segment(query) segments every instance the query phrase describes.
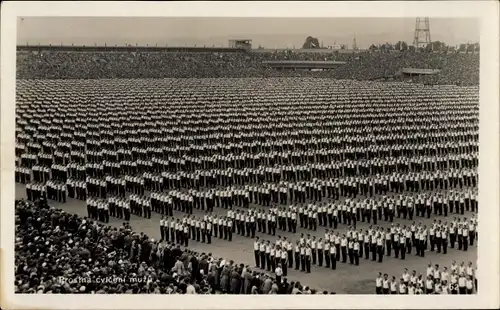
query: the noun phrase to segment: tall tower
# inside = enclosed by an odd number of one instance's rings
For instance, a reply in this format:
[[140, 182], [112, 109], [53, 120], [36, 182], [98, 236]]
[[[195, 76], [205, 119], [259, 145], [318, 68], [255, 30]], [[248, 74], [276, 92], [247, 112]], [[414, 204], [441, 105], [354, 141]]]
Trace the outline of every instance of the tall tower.
[[358, 49], [355, 35], [354, 33], [352, 48], [353, 50], [357, 50]]
[[430, 26], [429, 19], [428, 17], [423, 18], [417, 17], [416, 20], [414, 35], [414, 39], [413, 44], [415, 48], [426, 47], [429, 43], [433, 42], [431, 40]]

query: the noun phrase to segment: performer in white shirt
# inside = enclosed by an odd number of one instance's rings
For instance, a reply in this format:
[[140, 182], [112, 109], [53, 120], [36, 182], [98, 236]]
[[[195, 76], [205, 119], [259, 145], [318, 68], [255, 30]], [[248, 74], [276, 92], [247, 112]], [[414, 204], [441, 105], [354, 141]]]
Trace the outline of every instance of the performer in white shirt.
[[376, 294], [382, 294], [383, 292], [383, 280], [382, 275], [379, 271], [379, 273], [377, 277], [375, 282], [376, 286]]

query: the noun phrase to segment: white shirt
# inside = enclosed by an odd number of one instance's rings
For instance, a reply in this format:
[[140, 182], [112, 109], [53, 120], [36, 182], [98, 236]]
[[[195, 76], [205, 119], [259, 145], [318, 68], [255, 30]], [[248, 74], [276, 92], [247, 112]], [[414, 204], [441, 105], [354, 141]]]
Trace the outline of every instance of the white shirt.
[[466, 274], [469, 276], [473, 276], [473, 268], [469, 266], [467, 266], [466, 269]]
[[395, 281], [390, 283], [391, 289], [392, 293], [393, 292], [397, 291], [397, 284]]
[[282, 276], [283, 272], [281, 267], [277, 267], [275, 270], [276, 277], [277, 276]]
[[444, 280], [448, 281], [449, 283], [449, 273], [447, 271], [443, 271], [442, 273], [441, 271], [441, 279]]
[[404, 281], [405, 282], [409, 282], [410, 278], [410, 274], [408, 273], [403, 273], [402, 277]]
[[287, 257], [287, 252], [285, 251], [281, 251], [281, 257], [282, 259], [286, 259]]
[[474, 289], [473, 288], [473, 281], [468, 279], [466, 281], [466, 288], [470, 290]]
[[399, 287], [399, 290], [400, 294], [405, 294], [406, 292], [406, 285], [403, 283], [401, 283]]
[[433, 275], [435, 279], [440, 279], [440, 271], [438, 270], [434, 270], [434, 275]]
[[431, 275], [432, 276], [434, 275], [434, 271], [432, 267], [428, 267], [427, 270], [427, 276]]
[[429, 289], [433, 289], [433, 281], [431, 280], [427, 280], [426, 283], [426, 288]]
[[383, 283], [383, 288], [385, 289], [389, 289], [389, 280], [385, 280], [384, 278]]

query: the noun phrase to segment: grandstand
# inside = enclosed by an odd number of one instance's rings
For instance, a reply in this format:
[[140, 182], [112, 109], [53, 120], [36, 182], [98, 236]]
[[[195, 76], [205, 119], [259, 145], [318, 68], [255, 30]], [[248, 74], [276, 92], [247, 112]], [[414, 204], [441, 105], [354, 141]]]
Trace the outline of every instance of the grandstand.
[[[238, 47], [132, 47], [36, 46], [19, 46], [18, 50], [23, 56], [18, 59], [18, 78], [50, 78], [63, 79], [126, 78], [141, 77], [145, 78], [194, 77], [206, 78], [211, 77], [268, 77], [305, 76], [327, 78], [364, 80], [375, 80], [391, 78], [401, 80], [400, 72], [405, 68], [441, 70], [438, 74], [431, 76], [420, 76], [419, 82], [430, 84], [470, 86], [479, 85], [479, 54], [417, 52], [405, 51], [387, 53], [378, 51], [334, 52], [323, 53], [311, 52], [307, 50], [277, 50], [270, 52], [263, 52], [258, 49], [250, 50]], [[319, 71], [303, 71], [299, 73], [287, 70], [275, 70], [269, 66], [277, 61], [319, 61], [335, 63], [336, 70]], [[302, 67], [313, 69], [319, 66], [315, 62], [301, 64]], [[76, 70], [59, 70], [69, 61]], [[64, 51], [78, 51], [83, 53], [61, 53]], [[190, 64], [186, 68], [186, 61]]]
[[[261, 51], [242, 48], [235, 43], [233, 47], [150, 47], [18, 46], [16, 104], [16, 200], [30, 200], [16, 204], [16, 292], [69, 293], [156, 293], [299, 294], [320, 293], [374, 294], [378, 272], [397, 275], [407, 268], [425, 276], [428, 262], [448, 267], [452, 261], [477, 262], [477, 180], [479, 93], [479, 54], [369, 51], [317, 53], [304, 50]], [[71, 267], [72, 276], [112, 274], [147, 274], [152, 284], [131, 283], [107, 286], [55, 283], [55, 278]], [[311, 68], [320, 64], [329, 64], [329, 70], [276, 70], [271, 64], [279, 63]], [[335, 270], [319, 263], [319, 249], [324, 260], [338, 257]], [[402, 74], [412, 68], [413, 74], [433, 72], [412, 77], [412, 83], [406, 83]], [[393, 246], [405, 252], [406, 258], [387, 249]], [[326, 243], [339, 252], [328, 256]], [[433, 290], [443, 283], [433, 276]], [[200, 236], [211, 236], [211, 242], [200, 242]], [[355, 246], [370, 251], [368, 259]], [[44, 255], [29, 254], [36, 246]], [[359, 258], [359, 264], [347, 262], [347, 258]]]

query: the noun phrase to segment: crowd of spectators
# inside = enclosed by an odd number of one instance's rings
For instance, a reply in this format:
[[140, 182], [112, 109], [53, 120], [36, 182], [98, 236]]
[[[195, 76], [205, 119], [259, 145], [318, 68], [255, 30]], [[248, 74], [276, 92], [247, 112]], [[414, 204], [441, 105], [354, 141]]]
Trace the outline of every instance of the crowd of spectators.
[[18, 200], [16, 204], [15, 277], [15, 293], [51, 293], [118, 294], [123, 293], [144, 294], [148, 293], [159, 294], [317, 294], [315, 290], [303, 286], [298, 282], [288, 282], [285, 277], [279, 283], [270, 275], [253, 270], [248, 266], [220, 258], [213, 257], [211, 253], [199, 253], [159, 240], [150, 239], [146, 234], [134, 232], [127, 222], [120, 227], [112, 227], [48, 206], [45, 200], [33, 202]]
[[[19, 52], [17, 62], [17, 77], [23, 79], [89, 79], [112, 78], [182, 78], [195, 77], [206, 78], [229, 77], [257, 77], [308, 76], [327, 77], [339, 79], [370, 80], [398, 77], [401, 69], [407, 67], [425, 69], [441, 69], [440, 74], [414, 78], [413, 80], [428, 84], [479, 85], [479, 54], [411, 52], [372, 52], [368, 51], [358, 52], [300, 52], [289, 50], [270, 52], [213, 52], [206, 50], [198, 52], [179, 51], [152, 52], [142, 51], [120, 52], [107, 51], [77, 52], [66, 52], [43, 50], [36, 52]], [[262, 63], [267, 60], [289, 60], [342, 61], [347, 63], [333, 70], [315, 72], [306, 70], [275, 70]]]

